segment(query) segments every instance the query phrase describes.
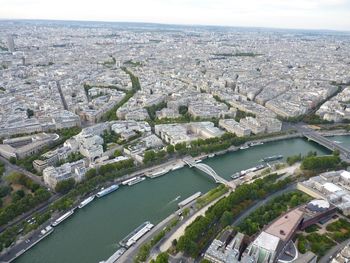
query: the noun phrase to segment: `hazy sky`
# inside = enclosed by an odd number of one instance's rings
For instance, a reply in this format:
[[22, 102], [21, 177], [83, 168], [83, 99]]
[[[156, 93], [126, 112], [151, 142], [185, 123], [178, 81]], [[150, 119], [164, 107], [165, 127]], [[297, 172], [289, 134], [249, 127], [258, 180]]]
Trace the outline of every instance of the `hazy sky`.
[[41, 19], [86, 20], [115, 21], [156, 22], [163, 23], [219, 25], [246, 26], [292, 28], [327, 29], [350, 30], [350, 0], [0, 0], [0, 18], [9, 19], [18, 18]]

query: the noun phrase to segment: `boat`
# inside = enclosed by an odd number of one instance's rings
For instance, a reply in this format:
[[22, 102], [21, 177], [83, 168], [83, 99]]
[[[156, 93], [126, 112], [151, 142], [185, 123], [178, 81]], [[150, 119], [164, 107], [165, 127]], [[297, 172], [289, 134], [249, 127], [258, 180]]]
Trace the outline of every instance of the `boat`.
[[135, 176], [137, 177], [134, 177], [130, 179], [126, 180], [122, 182], [122, 185], [133, 185], [132, 181], [133, 182], [135, 181], [140, 182], [142, 181], [146, 178], [139, 176]]
[[74, 210], [71, 210], [69, 211], [57, 219], [52, 223], [52, 226], [55, 227], [68, 218], [74, 213]]
[[232, 175], [231, 177], [232, 179], [236, 179], [249, 173], [254, 172], [255, 172], [264, 168], [265, 168], [265, 165], [264, 164], [260, 164], [256, 166], [248, 169], [247, 170], [243, 170]]
[[146, 221], [138, 227], [128, 235], [122, 240], [118, 243], [123, 247], [128, 248], [135, 244], [138, 240], [148, 232], [155, 226], [148, 221]]
[[341, 144], [343, 142], [334, 140], [333, 142], [339, 144]]
[[199, 159], [195, 161], [195, 163], [199, 163], [202, 162], [202, 159]]
[[182, 201], [178, 203], [178, 207], [181, 208], [182, 208], [187, 205], [194, 201], [195, 200], [203, 194], [200, 192], [198, 192], [194, 194]]
[[173, 166], [171, 170], [173, 171], [184, 167], [184, 165], [185, 164], [181, 163], [179, 164], [178, 164], [174, 166]]
[[85, 206], [94, 200], [95, 196], [91, 196], [81, 202], [78, 207], [81, 208], [85, 207]]
[[134, 177], [136, 178], [132, 178], [134, 179], [128, 183], [128, 186], [132, 186], [133, 185], [141, 182], [145, 180], [147, 178], [143, 177]]
[[118, 189], [119, 187], [119, 185], [115, 185], [117, 184], [113, 185], [105, 189], [102, 188], [101, 191], [100, 191], [95, 195], [99, 198], [104, 196]]
[[151, 174], [147, 175], [149, 178], [156, 178], [165, 174], [169, 172], [167, 169], [163, 169], [161, 170]]
[[242, 147], [241, 145], [240, 150], [244, 150], [249, 148], [249, 146], [247, 145], [243, 146]]
[[283, 155], [275, 155], [267, 157], [266, 157], [261, 160], [264, 162], [268, 162], [278, 160], [283, 158]]
[[116, 262], [126, 251], [127, 250], [123, 247], [121, 248], [119, 248], [110, 258], [105, 261], [101, 261], [98, 263], [109, 263]]
[[253, 142], [249, 145], [252, 147], [253, 146], [257, 146], [265, 144], [262, 142]]
[[209, 154], [208, 157], [211, 158], [215, 156], [215, 154]]

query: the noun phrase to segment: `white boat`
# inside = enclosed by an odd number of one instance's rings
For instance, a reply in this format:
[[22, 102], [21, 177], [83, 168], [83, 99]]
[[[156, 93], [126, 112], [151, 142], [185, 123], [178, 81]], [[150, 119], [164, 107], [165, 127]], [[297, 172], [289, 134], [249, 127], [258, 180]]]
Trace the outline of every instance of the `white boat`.
[[101, 191], [96, 194], [97, 197], [99, 198], [104, 196], [118, 189], [119, 187], [119, 185], [113, 185], [105, 189], [102, 188]]
[[202, 159], [199, 159], [194, 162], [198, 163], [202, 162]]
[[138, 179], [139, 178], [141, 177], [139, 176], [135, 176], [137, 177], [134, 177], [130, 179], [128, 179], [122, 182], [121, 184], [123, 185], [127, 185], [131, 182]]
[[91, 196], [81, 202], [78, 207], [81, 208], [85, 207], [85, 206], [94, 200], [95, 196]]
[[255, 146], [262, 145], [265, 143], [261, 142], [253, 142], [249, 145], [251, 146]]
[[156, 172], [148, 175], [147, 176], [151, 178], [155, 178], [163, 175], [169, 172], [170, 171], [166, 169], [162, 169], [162, 170]]
[[171, 170], [173, 171], [184, 167], [184, 165], [185, 164], [181, 163], [179, 164], [178, 164], [174, 166], [173, 166]]
[[74, 210], [71, 210], [69, 211], [57, 219], [52, 223], [52, 226], [56, 227], [54, 226], [56, 226], [65, 220], [69, 217], [74, 213]]
[[213, 154], [209, 154], [208, 157], [211, 158], [215, 156], [214, 152]]
[[145, 180], [147, 178], [143, 177], [137, 177], [133, 178], [135, 180], [130, 181], [128, 184], [128, 186], [132, 186], [133, 185], [141, 182]]
[[148, 232], [154, 227], [154, 225], [148, 221], [146, 222], [145, 222], [129, 234], [129, 235], [119, 242], [120, 245], [126, 248], [128, 248], [133, 245], [143, 236]]
[[244, 150], [249, 148], [249, 146], [247, 145], [243, 146], [242, 147], [241, 145], [240, 150]]

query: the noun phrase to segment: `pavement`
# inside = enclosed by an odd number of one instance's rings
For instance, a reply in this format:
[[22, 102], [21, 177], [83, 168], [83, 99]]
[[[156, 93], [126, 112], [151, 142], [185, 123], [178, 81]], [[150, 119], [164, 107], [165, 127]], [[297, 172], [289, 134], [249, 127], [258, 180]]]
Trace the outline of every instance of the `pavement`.
[[348, 239], [344, 241], [333, 247], [329, 250], [328, 251], [321, 259], [319, 259], [318, 263], [326, 263], [330, 262], [331, 258], [333, 257], [345, 247], [350, 241], [350, 239]]

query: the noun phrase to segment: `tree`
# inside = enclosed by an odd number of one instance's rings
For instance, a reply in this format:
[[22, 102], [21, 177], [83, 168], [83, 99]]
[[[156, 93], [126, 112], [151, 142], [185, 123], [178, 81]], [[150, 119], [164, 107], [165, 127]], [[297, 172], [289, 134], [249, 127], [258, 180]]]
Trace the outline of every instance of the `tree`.
[[340, 156], [340, 151], [338, 150], [334, 150], [333, 153], [334, 156]]
[[156, 158], [156, 153], [152, 150], [147, 151], [145, 152], [143, 162], [146, 164], [151, 162], [155, 160]]
[[65, 194], [69, 192], [75, 185], [75, 180], [73, 178], [69, 178], [71, 179], [64, 180], [60, 182], [58, 182], [55, 188], [56, 192], [63, 194]]
[[28, 108], [26, 112], [27, 113], [27, 117], [30, 118], [33, 116], [34, 116], [34, 111]]
[[16, 164], [16, 160], [17, 161], [15, 157], [10, 157], [9, 161], [10, 161], [11, 164]]
[[155, 261], [155, 263], [168, 263], [169, 255], [165, 252], [161, 253], [157, 256], [157, 257]]
[[122, 154], [121, 150], [118, 150], [118, 149], [114, 151], [113, 157], [117, 157], [122, 156]]
[[220, 219], [220, 223], [222, 227], [225, 227], [229, 225], [233, 222], [233, 216], [232, 212], [226, 211], [225, 211], [221, 217]]
[[95, 177], [97, 174], [97, 170], [95, 168], [91, 168], [93, 169], [88, 170], [85, 175], [86, 179], [89, 179]]
[[181, 115], [185, 115], [188, 111], [188, 107], [186, 106], [179, 106], [178, 111], [179, 109], [179, 112]]
[[169, 154], [173, 154], [175, 149], [173, 145], [172, 146], [171, 144], [167, 146], [167, 153]]

